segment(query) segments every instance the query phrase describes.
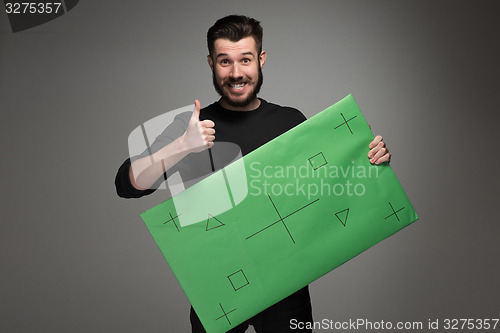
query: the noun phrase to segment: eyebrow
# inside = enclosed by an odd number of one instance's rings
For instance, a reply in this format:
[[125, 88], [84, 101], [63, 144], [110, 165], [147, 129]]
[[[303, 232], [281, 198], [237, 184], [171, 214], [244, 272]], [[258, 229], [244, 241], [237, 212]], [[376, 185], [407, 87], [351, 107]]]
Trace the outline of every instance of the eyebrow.
[[[241, 54], [241, 55], [245, 56], [246, 55], [252, 55], [253, 58], [254, 54], [252, 52], [248, 51]], [[219, 57], [228, 56], [228, 54], [226, 53], [219, 53], [216, 58], [217, 60]]]

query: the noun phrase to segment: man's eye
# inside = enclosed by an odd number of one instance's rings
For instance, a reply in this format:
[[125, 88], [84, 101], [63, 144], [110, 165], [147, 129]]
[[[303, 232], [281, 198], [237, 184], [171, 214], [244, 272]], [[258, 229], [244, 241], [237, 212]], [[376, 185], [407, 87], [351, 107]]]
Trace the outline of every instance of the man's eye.
[[222, 59], [220, 63], [223, 65], [225, 65], [229, 63], [229, 61], [225, 59], [223, 61]]
[[246, 63], [250, 63], [250, 59], [246, 58], [241, 61], [246, 64]]

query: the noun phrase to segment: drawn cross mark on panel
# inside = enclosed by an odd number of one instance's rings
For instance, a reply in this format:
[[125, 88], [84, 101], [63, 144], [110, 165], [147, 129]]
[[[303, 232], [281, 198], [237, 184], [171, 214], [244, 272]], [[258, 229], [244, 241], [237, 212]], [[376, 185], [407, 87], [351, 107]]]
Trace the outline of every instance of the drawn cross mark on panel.
[[171, 213], [169, 213], [170, 217], [171, 218], [162, 224], [167, 224], [169, 222], [173, 222], [178, 232], [180, 232], [180, 230], [175, 221], [175, 218], [179, 218], [177, 217], [181, 215], [182, 214], [177, 215], [174, 217], [173, 218]]
[[236, 291], [250, 284], [247, 278], [242, 269], [239, 270], [227, 276], [234, 290], [235, 291]]
[[389, 201], [389, 204], [393, 212], [394, 213], [392, 213], [386, 217], [384, 218], [386, 219], [392, 216], [393, 215], [395, 215], [398, 221], [400, 221], [399, 217], [398, 217], [397, 213], [404, 209], [405, 207], [400, 208], [399, 210], [395, 211], [391, 203]]
[[206, 225], [206, 231], [212, 230], [220, 227], [226, 225], [223, 223], [218, 219], [210, 214], [209, 213]]
[[344, 121], [344, 122], [334, 128], [335, 129], [336, 129], [345, 124], [348, 128], [351, 134], [353, 134], [353, 133], [348, 123], [350, 121], [357, 117], [358, 116], [355, 116], [347, 120], [346, 119], [342, 113], [340, 113]]
[[[344, 226], [345, 227], [346, 225], [349, 212], [349, 208], [342, 210], [336, 213], [335, 214], [335, 215], [337, 218]], [[343, 213], [345, 212], [345, 217], [341, 218], [342, 217], [339, 217], [344, 215]]]
[[281, 215], [275, 205], [270, 196], [268, 195], [269, 198], [275, 210], [278, 215], [279, 219], [275, 222], [260, 230], [246, 238], [246, 240], [247, 240], [252, 237], [265, 230], [278, 223], [281, 222], [285, 228], [293, 243], [295, 244], [295, 241], [288, 228], [285, 223], [284, 219], [294, 214], [319, 200], [319, 198], [309, 203], [302, 207], [287, 215], [283, 217], [281, 217]]
[[223, 315], [215, 319], [217, 320], [222, 319], [220, 318], [226, 317], [226, 318], [228, 322], [230, 326], [231, 324], [231, 323], [228, 316], [226, 316], [237, 309], [233, 309], [227, 312], [226, 313], [222, 306], [220, 302], [219, 305], [223, 313]]

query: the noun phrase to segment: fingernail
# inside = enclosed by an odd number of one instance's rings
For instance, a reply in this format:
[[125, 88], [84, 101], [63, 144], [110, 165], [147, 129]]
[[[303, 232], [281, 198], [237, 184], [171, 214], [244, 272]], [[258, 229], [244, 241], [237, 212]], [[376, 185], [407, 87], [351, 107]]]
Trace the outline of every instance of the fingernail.
[[374, 161], [374, 159], [370, 159], [370, 162], [373, 163]]

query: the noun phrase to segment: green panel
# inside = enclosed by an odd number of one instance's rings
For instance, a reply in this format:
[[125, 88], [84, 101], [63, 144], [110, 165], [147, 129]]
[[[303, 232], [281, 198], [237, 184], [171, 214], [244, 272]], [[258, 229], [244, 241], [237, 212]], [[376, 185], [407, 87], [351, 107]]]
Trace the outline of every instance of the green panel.
[[353, 98], [350, 94], [337, 103], [176, 196], [143, 213], [142, 217], [208, 333], [226, 331], [303, 287], [413, 222], [418, 218], [389, 164], [371, 165], [367, 156], [373, 135]]

